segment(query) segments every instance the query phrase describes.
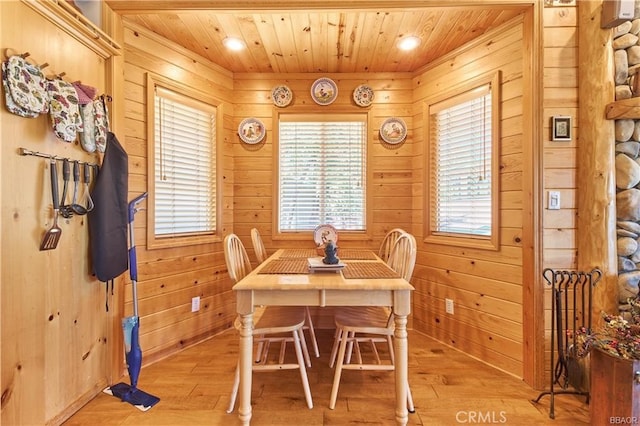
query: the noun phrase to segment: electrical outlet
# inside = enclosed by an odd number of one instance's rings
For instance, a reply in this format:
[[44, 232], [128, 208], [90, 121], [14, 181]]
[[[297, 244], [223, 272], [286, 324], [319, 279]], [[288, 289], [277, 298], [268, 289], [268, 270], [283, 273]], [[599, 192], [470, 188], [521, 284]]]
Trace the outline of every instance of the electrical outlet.
[[198, 296], [192, 298], [192, 306], [191, 310], [192, 312], [196, 312], [199, 311], [200, 307], [200, 297]]
[[454, 303], [452, 299], [445, 299], [445, 307], [446, 313], [450, 314], [454, 314]]

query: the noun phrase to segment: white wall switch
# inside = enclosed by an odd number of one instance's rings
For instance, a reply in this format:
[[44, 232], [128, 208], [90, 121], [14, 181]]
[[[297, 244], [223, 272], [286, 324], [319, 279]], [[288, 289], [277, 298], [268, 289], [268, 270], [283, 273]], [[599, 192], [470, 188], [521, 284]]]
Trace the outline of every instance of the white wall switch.
[[548, 191], [548, 209], [552, 210], [556, 210], [560, 209], [560, 192], [558, 191]]
[[192, 298], [192, 307], [191, 312], [195, 312], [199, 311], [200, 307], [200, 297], [198, 296]]

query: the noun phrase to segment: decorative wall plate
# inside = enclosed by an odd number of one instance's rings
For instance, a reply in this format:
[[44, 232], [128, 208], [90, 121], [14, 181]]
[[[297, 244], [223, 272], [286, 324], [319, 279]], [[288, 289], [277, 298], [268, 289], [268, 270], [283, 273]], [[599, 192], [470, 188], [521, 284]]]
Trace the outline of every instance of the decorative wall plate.
[[389, 144], [397, 144], [402, 142], [406, 138], [407, 132], [407, 128], [405, 122], [400, 118], [393, 117], [385, 120], [382, 124], [379, 132], [381, 137], [383, 141]]
[[280, 85], [273, 88], [271, 94], [273, 102], [276, 106], [280, 107], [284, 107], [288, 106], [291, 102], [293, 98], [293, 94], [289, 87], [285, 85]]
[[316, 227], [313, 234], [316, 245], [320, 246], [326, 243], [330, 240], [333, 240], [334, 243], [337, 243], [338, 239], [338, 234], [336, 228], [331, 225], [324, 224]]
[[338, 90], [337, 86], [334, 81], [328, 78], [319, 78], [312, 84], [311, 89], [311, 95], [313, 99], [317, 104], [322, 105], [328, 105], [334, 102], [338, 94]]
[[374, 98], [374, 93], [373, 89], [369, 86], [364, 84], [361, 84], [354, 89], [353, 95], [353, 99], [357, 105], [362, 106], [360, 107], [365, 107], [369, 106], [372, 102]]
[[266, 130], [264, 124], [259, 120], [255, 118], [245, 118], [240, 124], [238, 128], [238, 133], [242, 141], [248, 144], [256, 144], [262, 141], [266, 134]]

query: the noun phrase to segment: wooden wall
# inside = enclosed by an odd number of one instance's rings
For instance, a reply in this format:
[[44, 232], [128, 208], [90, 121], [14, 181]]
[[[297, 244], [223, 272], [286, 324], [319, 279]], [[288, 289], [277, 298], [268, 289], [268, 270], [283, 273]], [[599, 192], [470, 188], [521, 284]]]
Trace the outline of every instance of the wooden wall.
[[[235, 317], [235, 299], [226, 269], [222, 243], [223, 236], [233, 231], [234, 211], [233, 205], [234, 147], [236, 141], [233, 99], [237, 96], [232, 92], [233, 80], [231, 74], [200, 57], [176, 46], [144, 30], [125, 24], [124, 35], [125, 78], [124, 93], [125, 128], [122, 136], [129, 156], [130, 178], [129, 190], [132, 198], [147, 190], [147, 147], [148, 137], [146, 127], [146, 74], [150, 73], [168, 78], [221, 100], [224, 113], [224, 149], [219, 155], [223, 156], [223, 218], [219, 227], [217, 241], [213, 243], [171, 248], [146, 249], [146, 210], [139, 212], [135, 219], [135, 232], [138, 262], [138, 289], [139, 313], [141, 318], [140, 341], [146, 364], [230, 327]], [[130, 315], [132, 310], [131, 282], [128, 278], [124, 290], [125, 314]], [[199, 312], [191, 312], [191, 299], [197, 295], [201, 298]]]
[[[44, 232], [54, 224], [48, 160], [32, 156], [18, 156], [19, 147], [74, 160], [97, 162], [98, 158], [83, 151], [78, 143], [65, 143], [54, 136], [48, 114], [26, 119], [10, 113], [3, 106], [0, 110], [1, 227], [1, 337], [2, 411], [0, 423], [7, 425], [39, 425], [59, 422], [72, 413], [109, 383], [110, 342], [121, 337], [111, 335], [111, 324], [119, 319], [113, 312], [105, 312], [105, 287], [92, 276], [89, 255], [88, 223], [86, 215], [57, 220], [62, 232], [56, 249], [41, 252], [39, 248]], [[0, 3], [0, 44], [4, 54], [30, 53], [29, 62], [48, 65], [43, 71], [48, 77], [65, 72], [64, 79], [69, 82], [79, 80], [106, 93], [105, 64], [111, 53], [104, 52], [88, 35], [55, 14], [43, 15], [35, 10], [51, 10], [14, 1]], [[61, 162], [57, 162], [61, 178]]]
[[[521, 377], [523, 372], [523, 228], [527, 225], [521, 199], [526, 190], [523, 183], [523, 162], [530, 160], [523, 157], [523, 20], [518, 19], [505, 25], [501, 29], [438, 61], [413, 79], [414, 97], [413, 133], [415, 138], [414, 183], [414, 209], [412, 230], [420, 242], [424, 233], [425, 188], [423, 183], [427, 149], [423, 112], [424, 104], [427, 98], [487, 72], [501, 71], [500, 171], [496, 178], [500, 179], [500, 250], [490, 251], [424, 243], [419, 243], [417, 264], [414, 274], [414, 328], [499, 368]], [[445, 298], [454, 300], [454, 315], [445, 313]]]
[[[578, 184], [576, 180], [577, 170], [577, 148], [579, 144], [578, 111], [578, 55], [577, 32], [577, 7], [573, 6], [545, 7], [543, 11], [544, 24], [543, 55], [544, 72], [543, 81], [543, 122], [544, 130], [542, 135], [543, 165], [543, 191], [540, 195], [543, 206], [543, 268], [574, 270], [578, 267], [577, 258], [577, 212]], [[545, 280], [540, 282], [544, 288], [545, 352], [544, 368], [546, 384], [550, 373], [550, 345], [552, 296], [551, 291]], [[572, 141], [563, 142], [551, 141], [550, 122], [553, 115], [568, 115], [573, 117]], [[561, 196], [561, 210], [549, 210], [547, 206], [549, 190], [559, 191]]]

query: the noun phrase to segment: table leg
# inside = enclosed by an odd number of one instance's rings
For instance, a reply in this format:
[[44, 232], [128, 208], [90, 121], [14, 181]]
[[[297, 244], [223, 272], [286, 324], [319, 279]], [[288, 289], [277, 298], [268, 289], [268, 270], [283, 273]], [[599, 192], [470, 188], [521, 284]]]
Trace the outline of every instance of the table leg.
[[394, 318], [395, 323], [394, 342], [394, 349], [396, 358], [395, 371], [396, 408], [396, 421], [398, 425], [406, 425], [408, 421], [407, 396], [408, 386], [408, 345], [406, 325], [408, 316], [396, 314]]
[[253, 312], [240, 315], [241, 326], [239, 332], [240, 336], [239, 347], [239, 371], [240, 375], [239, 398], [239, 407], [238, 411], [240, 420], [243, 425], [249, 425], [252, 415], [251, 399], [252, 379], [253, 326]]

